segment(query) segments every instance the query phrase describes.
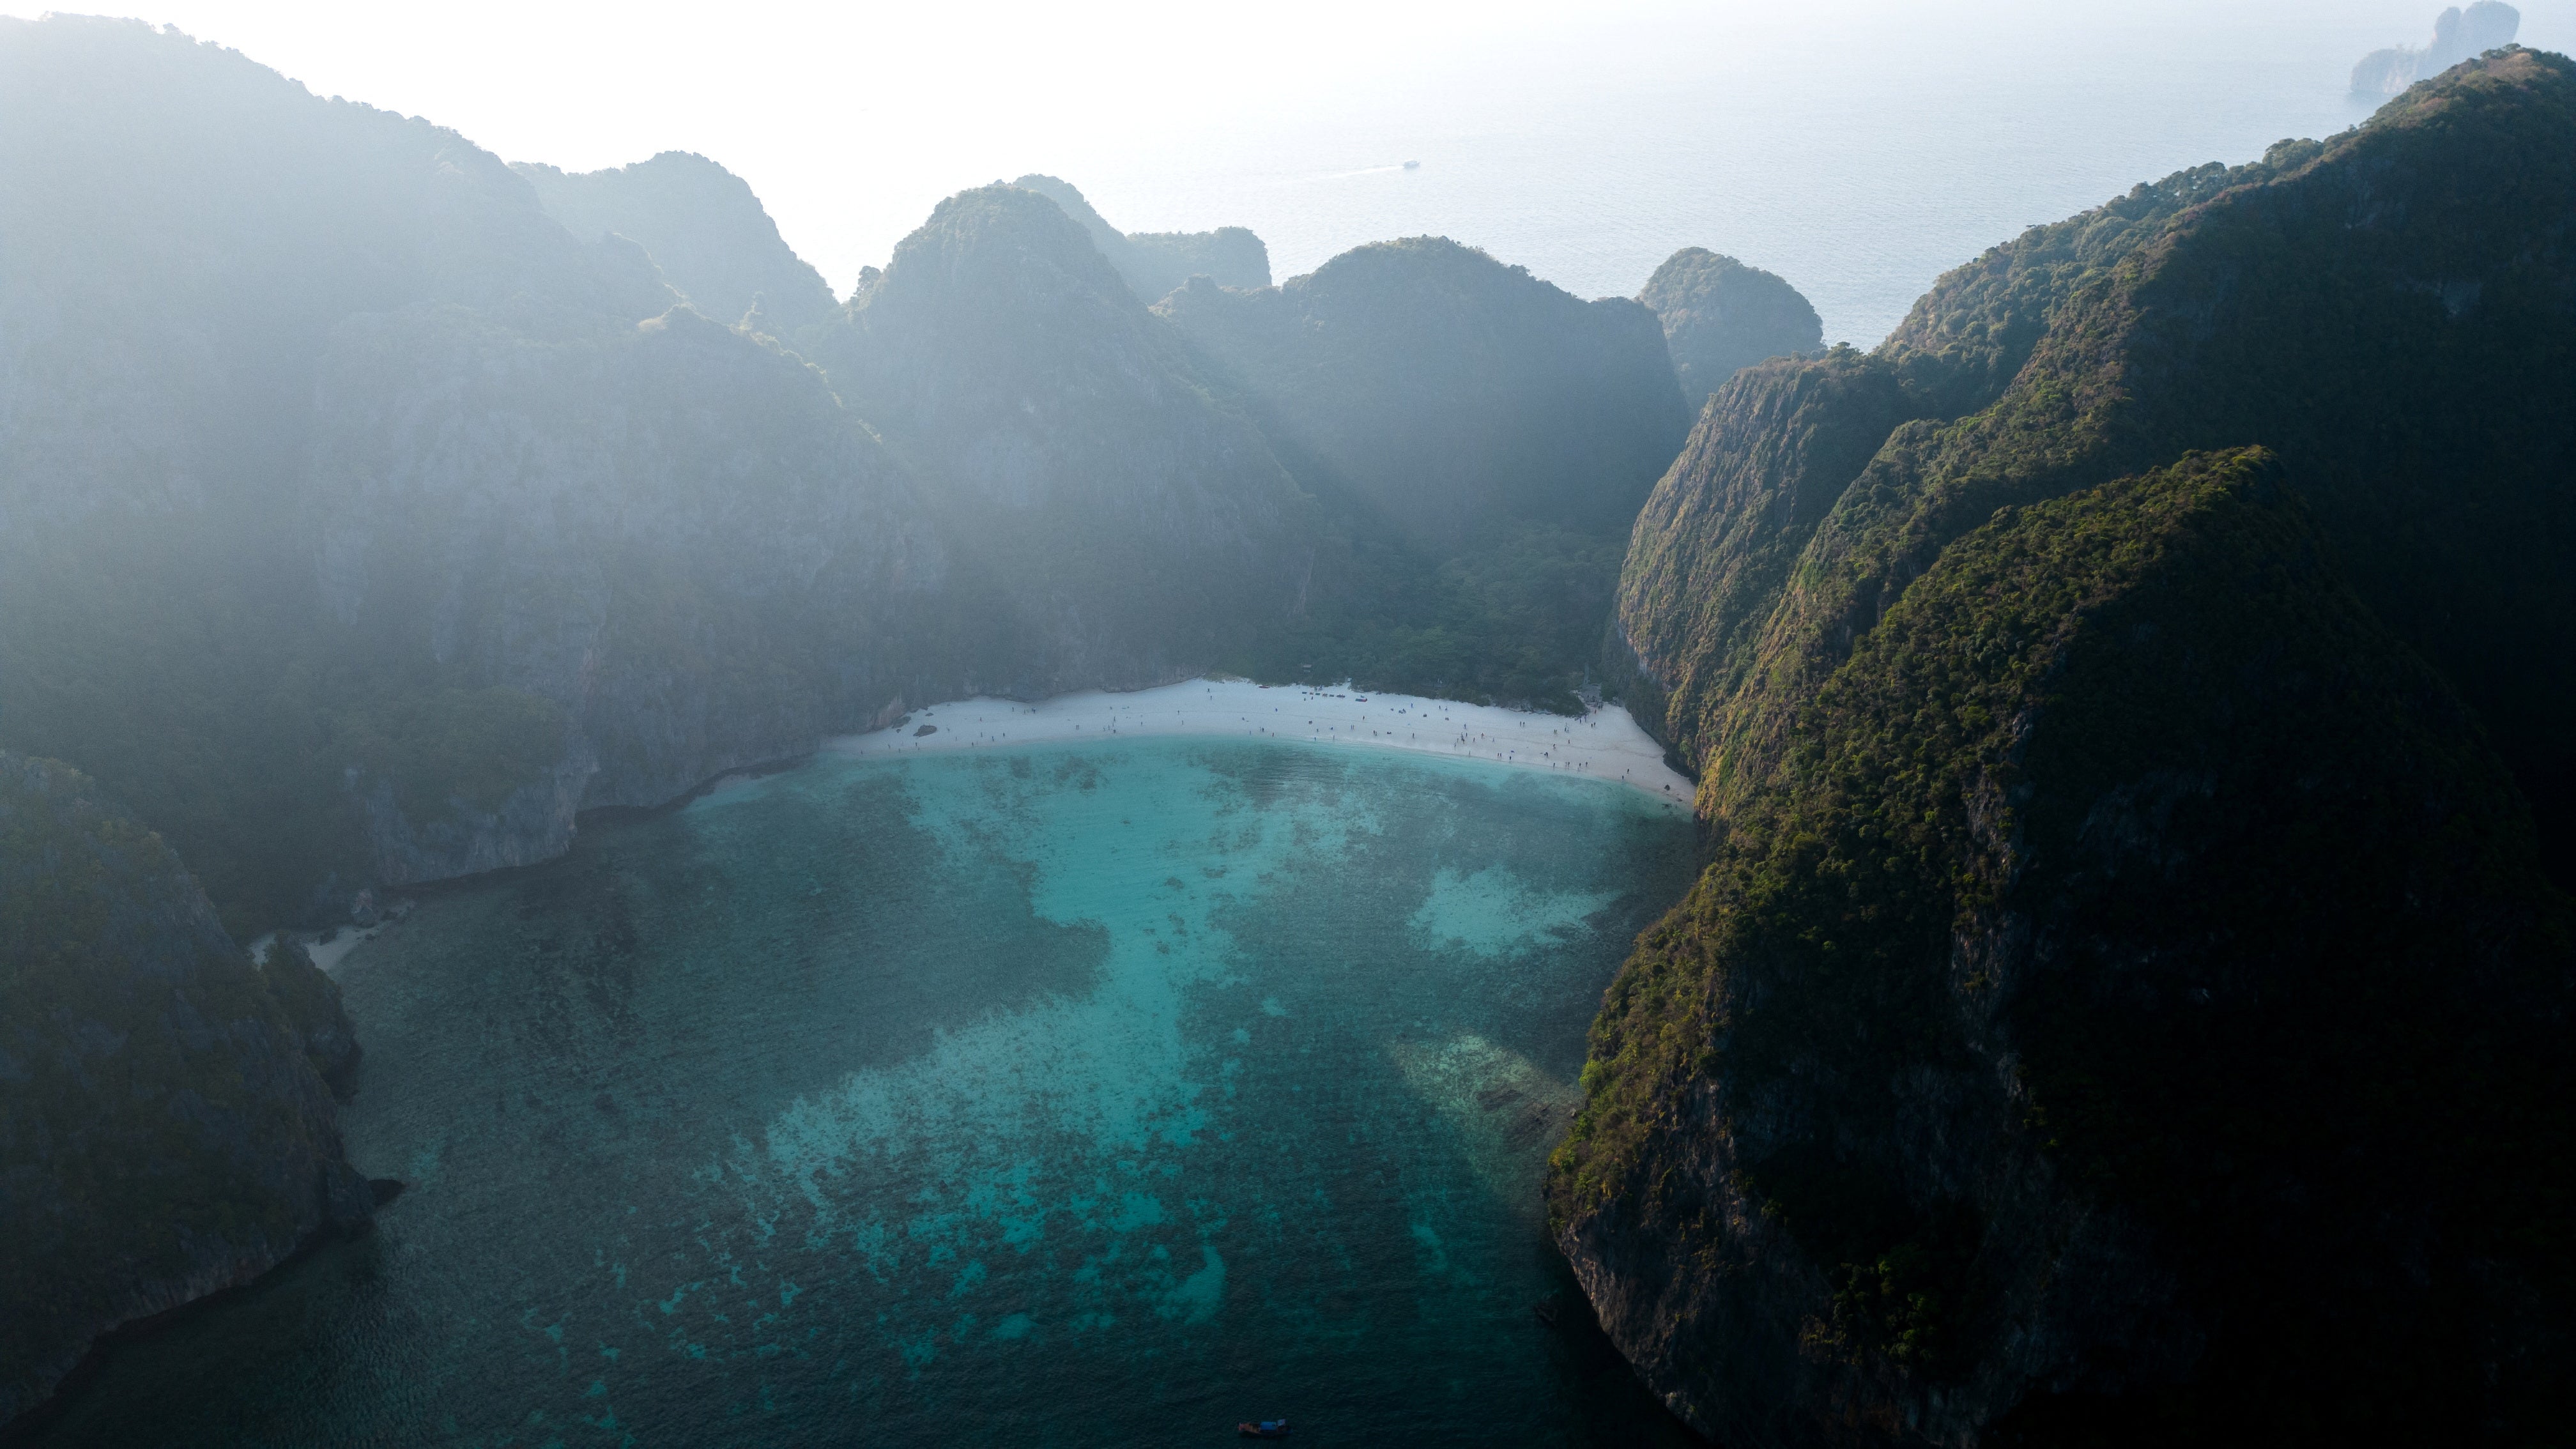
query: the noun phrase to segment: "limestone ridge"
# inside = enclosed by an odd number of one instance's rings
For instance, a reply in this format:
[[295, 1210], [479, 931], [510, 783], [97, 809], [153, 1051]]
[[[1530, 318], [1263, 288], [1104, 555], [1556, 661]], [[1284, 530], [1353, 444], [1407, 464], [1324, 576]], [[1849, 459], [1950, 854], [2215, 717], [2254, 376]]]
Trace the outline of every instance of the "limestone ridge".
[[1496, 522], [1535, 522], [1588, 531], [1624, 528], [1683, 438], [1688, 421], [1660, 328], [1647, 308], [1629, 299], [1585, 300], [1446, 238], [1422, 237], [1360, 247], [1278, 287], [1244, 291], [1195, 280], [1156, 307], [1260, 413], [1267, 427], [1406, 537], [1434, 550], [1451, 550]]
[[[377, 878], [397, 884], [543, 860], [566, 849], [577, 809], [663, 803], [723, 769], [803, 753], [825, 734], [858, 726], [892, 698], [948, 688], [971, 661], [933, 659], [916, 647], [948, 584], [947, 552], [886, 450], [846, 416], [816, 370], [682, 308], [637, 327], [573, 339], [531, 336], [454, 309], [352, 319], [334, 335], [311, 443], [314, 476], [337, 483], [313, 496], [321, 609], [363, 652], [526, 701], [535, 740], [521, 768], [500, 770], [481, 796], [443, 813], [396, 768], [362, 781], [364, 817]], [[437, 708], [473, 711], [473, 694], [440, 693]]]
[[0, 1424], [40, 1402], [104, 1332], [259, 1276], [319, 1231], [363, 1223], [373, 1211], [368, 1184], [344, 1161], [329, 1076], [344, 1076], [356, 1053], [335, 987], [299, 953], [256, 967], [224, 932], [204, 895], [160, 838], [100, 800], [91, 782], [61, 764], [0, 753]]
[[1203, 233], [1122, 233], [1111, 226], [1072, 184], [1051, 176], [1033, 174], [1021, 177], [1011, 185], [1047, 196], [1080, 225], [1141, 301], [1152, 303], [1196, 276], [1206, 276], [1225, 288], [1256, 288], [1270, 286], [1271, 276], [1266, 247], [1258, 236], [1244, 227], [1225, 227]]
[[[906, 342], [954, 398], [898, 389], [879, 398], [942, 488], [1030, 483], [1046, 506], [988, 528], [955, 492], [927, 491], [818, 369], [755, 330], [708, 321], [682, 302], [644, 249], [620, 235], [582, 240], [547, 214], [529, 180], [445, 130], [311, 94], [233, 53], [127, 21], [0, 21], [0, 357], [0, 728], [10, 746], [65, 759], [102, 781], [188, 858], [235, 933], [341, 916], [359, 890], [535, 862], [566, 849], [582, 808], [666, 802], [719, 772], [799, 754], [923, 697], [1158, 681], [1215, 665], [1225, 632], [1292, 600], [1296, 495], [1256, 434], [1197, 390], [1171, 339], [1051, 203], [1017, 192], [1053, 220], [1093, 303], [987, 308], [970, 347], [932, 316]], [[639, 172], [713, 187], [738, 277], [777, 260], [748, 193], [695, 162]], [[971, 359], [1013, 355], [1008, 408], [1053, 396], [1045, 433], [988, 431], [989, 457], [943, 426], [1001, 397]], [[871, 327], [904, 312], [919, 267], [896, 279]], [[837, 308], [801, 333], [861, 331]]]
[[921, 479], [920, 497], [947, 525], [962, 568], [973, 569], [1026, 671], [1008, 684], [1015, 692], [1048, 693], [1085, 684], [1138, 685], [1186, 677], [1293, 607], [1311, 528], [1310, 504], [1248, 418], [1210, 392], [1176, 337], [1146, 310], [1086, 235], [1053, 201], [1023, 188], [994, 185], [947, 199], [812, 348], [848, 406], [869, 420]]
[[2576, 338], [2576, 67], [2516, 50], [2459, 66], [2331, 142], [2283, 142], [2252, 166], [2194, 169], [2002, 246], [1942, 279], [1880, 349], [1758, 364], [1720, 386], [1632, 537], [1613, 656], [1639, 672], [1636, 697], [1701, 775], [1718, 856], [1689, 901], [1641, 940], [1596, 1024], [1585, 1108], [1550, 1180], [1561, 1239], [1620, 1346], [1684, 1416], [1734, 1443], [2094, 1442], [2111, 1428], [2178, 1441], [2260, 1425], [2287, 1436], [2528, 1438], [2570, 1381], [2571, 1248], [2562, 1217], [2574, 1083], [2557, 1045], [2572, 979], [2565, 896], [2576, 800], [2556, 737], [2576, 692], [2576, 506], [2564, 488], [2576, 435], [2562, 392]]
[[2268, 454], [2221, 454], [2001, 514], [1942, 553], [1816, 694], [1799, 751], [1731, 814], [1720, 855], [1683, 907], [1645, 936], [1604, 1003], [1586, 1101], [1551, 1186], [1562, 1242], [1612, 1334], [1676, 1411], [1725, 1443], [1973, 1443], [2017, 1428], [2044, 1444], [2122, 1424], [2181, 1443], [2229, 1427], [2346, 1442], [2522, 1423], [2566, 1376], [2565, 1228], [2548, 1207], [2567, 1186], [2567, 910], [2538, 874], [2527, 812], [2463, 705], [2343, 584]]
[[530, 182], [545, 210], [578, 238], [620, 235], [640, 245], [658, 265], [664, 278], [704, 315], [729, 325], [743, 321], [758, 307], [757, 330], [791, 340], [804, 328], [824, 322], [838, 305], [821, 275], [790, 249], [748, 185], [715, 162], [691, 153], [672, 151], [620, 168], [569, 174], [547, 164], [513, 163], [512, 169]]
[[1809, 302], [1783, 278], [1700, 248], [1683, 248], [1658, 267], [1637, 298], [1656, 315], [1663, 328], [1686, 405], [1696, 414], [1719, 385], [1739, 370], [1774, 357], [1814, 353], [1822, 347], [1822, 322]]
[[[2188, 170], [2063, 223], [2035, 229], [1943, 278], [1876, 352], [1762, 365], [1720, 388], [1688, 455], [1645, 508], [1621, 587], [1625, 644], [1671, 698], [1659, 725], [1690, 760], [1705, 765], [1704, 804], [1718, 813], [1777, 758], [1798, 702], [1942, 546], [2001, 506], [2088, 485], [2198, 449], [2259, 441], [2284, 458], [2366, 600], [2470, 700], [2554, 839], [2570, 777], [2550, 732], [2576, 695], [2576, 598], [2555, 583], [2576, 533], [2576, 504], [2548, 482], [2576, 450], [2576, 422], [2556, 403], [2552, 371], [2576, 343], [2576, 263], [2565, 239], [2576, 210], [2576, 171], [2554, 147], [2576, 133], [2566, 61], [2522, 50], [2457, 72], [2330, 143], [2284, 142], [2251, 166]], [[1694, 580], [1752, 577], [1755, 556], [1796, 559], [1796, 584], [1707, 593]], [[1847, 421], [1811, 410], [1831, 397], [1857, 404]]]
[[2459, 62], [2512, 43], [2519, 27], [2519, 11], [2502, 0], [2476, 0], [2465, 9], [2449, 6], [2437, 17], [2433, 39], [2426, 47], [2397, 46], [2371, 53], [2353, 67], [2351, 90], [2355, 96], [2377, 101], [2400, 93], [2419, 80], [2430, 79]]
[[0, 270], [0, 715], [11, 744], [70, 760], [104, 780], [190, 858], [235, 927], [247, 931], [340, 908], [373, 873], [349, 799], [396, 775], [427, 817], [484, 813], [508, 791], [494, 782], [561, 756], [569, 741], [539, 699], [435, 659], [371, 651], [320, 607], [321, 523], [366, 481], [316, 461], [317, 400], [327, 392], [371, 410], [326, 363], [344, 327], [396, 329], [428, 317], [474, 315], [495, 329], [568, 340], [623, 334], [677, 302], [642, 250], [622, 241], [581, 242], [547, 217], [525, 181], [451, 132], [359, 105], [322, 100], [241, 56], [135, 23], [64, 17], [0, 23], [0, 229], [11, 238], [11, 266]]

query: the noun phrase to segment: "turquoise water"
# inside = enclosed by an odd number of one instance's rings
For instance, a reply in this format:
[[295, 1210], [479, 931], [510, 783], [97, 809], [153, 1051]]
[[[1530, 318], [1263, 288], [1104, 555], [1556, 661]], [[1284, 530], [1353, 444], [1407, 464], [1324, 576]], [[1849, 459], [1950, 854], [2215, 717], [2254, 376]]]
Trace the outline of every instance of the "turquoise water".
[[613, 1445], [1221, 1444], [1240, 1418], [1289, 1416], [1306, 1444], [1637, 1444], [1670, 1432], [1576, 1311], [1552, 1329], [1531, 1312], [1568, 1282], [1543, 1240], [1537, 1177], [1572, 1100], [1586, 1025], [1631, 936], [1685, 888], [1693, 851], [1686, 818], [1620, 787], [1461, 762], [1251, 742], [1152, 742], [878, 761], [825, 759], [661, 816], [590, 829], [567, 860], [430, 898], [409, 921], [351, 955], [341, 978], [369, 1056], [346, 1126], [360, 1168], [410, 1184], [376, 1228], [120, 1354], [45, 1437], [46, 1443]]

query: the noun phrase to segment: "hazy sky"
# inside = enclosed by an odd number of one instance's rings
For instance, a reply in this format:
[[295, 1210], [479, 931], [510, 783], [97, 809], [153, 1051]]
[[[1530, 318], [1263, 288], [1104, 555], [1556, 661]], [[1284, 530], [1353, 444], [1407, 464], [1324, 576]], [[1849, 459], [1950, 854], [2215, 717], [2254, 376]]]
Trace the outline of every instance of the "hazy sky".
[[[313, 89], [432, 119], [509, 158], [590, 170], [677, 148], [705, 153], [749, 180], [798, 250], [844, 290], [949, 192], [1036, 169], [1068, 177], [1131, 231], [1250, 223], [1270, 241], [1282, 277], [1362, 240], [1426, 230], [1458, 235], [1587, 293], [1633, 291], [1654, 260], [1684, 241], [1731, 249], [1842, 299], [1826, 307], [1829, 331], [1869, 341], [1930, 275], [1992, 241], [2184, 163], [2246, 159], [2287, 129], [2338, 129], [2339, 78], [2365, 49], [2430, 36], [2433, 0], [2166, 0], [2162, 3], [1779, 0], [1764, 5], [1609, 3], [1048, 4], [544, 3], [540, 0], [135, 0], [132, 13], [238, 49]], [[2559, 50], [2576, 46], [2576, 0], [2524, 3], [2523, 41]], [[1874, 246], [1917, 215], [1944, 232], [1932, 247]], [[1997, 168], [2028, 172], [2010, 185], [1950, 183]]]

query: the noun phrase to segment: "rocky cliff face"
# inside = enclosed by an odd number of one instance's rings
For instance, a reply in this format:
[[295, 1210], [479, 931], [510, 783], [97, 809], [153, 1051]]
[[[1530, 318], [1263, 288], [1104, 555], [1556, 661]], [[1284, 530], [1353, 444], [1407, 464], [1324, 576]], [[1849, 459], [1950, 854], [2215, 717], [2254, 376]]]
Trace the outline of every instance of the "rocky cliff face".
[[1658, 267], [1637, 298], [1656, 315], [1664, 331], [1686, 405], [1696, 413], [1715, 389], [1738, 371], [1771, 358], [1817, 352], [1822, 346], [1822, 324], [1811, 304], [1782, 277], [1700, 248], [1683, 248]]
[[[2254, 167], [2189, 171], [2053, 228], [2037, 229], [1944, 279], [1869, 361], [1892, 370], [1913, 420], [1870, 443], [1888, 408], [1830, 439], [1720, 423], [1695, 466], [1666, 479], [1646, 515], [1708, 527], [1726, 470], [1793, 445], [1807, 455], [1871, 453], [1797, 547], [1796, 587], [1747, 593], [1723, 611], [1657, 583], [1681, 557], [1700, 570], [1732, 567], [1726, 547], [1672, 551], [1641, 528], [1620, 621], [1629, 643], [1673, 694], [1664, 727], [1708, 763], [1708, 807], [1757, 782], [1781, 753], [1800, 702], [1943, 547], [2003, 505], [2035, 500], [2166, 461], [2189, 449], [2263, 443], [2289, 464], [2364, 597], [2412, 646], [2441, 661], [2537, 804], [2546, 847], [2561, 854], [2557, 821], [2576, 819], [2567, 764], [2548, 738], [2575, 695], [2576, 594], [2532, 581], [2557, 577], [2576, 540], [2576, 501], [2552, 482], [2576, 455], [2576, 423], [2555, 401], [2554, 369], [2576, 343], [2576, 181], [2567, 61], [2524, 51], [2456, 72], [2331, 144], [2283, 143]], [[1807, 369], [1848, 362], [1755, 369], [1723, 388], [1712, 406], [1729, 420], [1772, 418]], [[1683, 638], [1756, 640], [1738, 668], [1674, 647]]]
[[0, 753], [0, 1423], [41, 1401], [104, 1332], [256, 1277], [322, 1230], [364, 1222], [373, 1208], [367, 1184], [344, 1162], [327, 1074], [345, 1076], [355, 1047], [334, 986], [301, 957], [258, 968], [227, 937], [205, 897], [161, 839], [99, 800], [91, 783], [63, 765]]
[[1416, 238], [1361, 247], [1275, 289], [1234, 291], [1196, 280], [1157, 307], [1255, 405], [1266, 427], [1300, 453], [1329, 484], [1378, 514], [1419, 547], [1448, 552], [1494, 524], [1543, 523], [1583, 531], [1623, 529], [1682, 441], [1688, 420], [1658, 323], [1642, 305], [1624, 298], [1586, 302], [1481, 252], [1441, 238]]
[[2000, 515], [1942, 552], [1813, 699], [1794, 755], [1730, 814], [1716, 864], [1622, 972], [1596, 1029], [1588, 1097], [1550, 1189], [1561, 1239], [1611, 1333], [1678, 1413], [1726, 1443], [1979, 1443], [2002, 1431], [2051, 1443], [2121, 1425], [2188, 1438], [2217, 1429], [2365, 1438], [2509, 1421], [2564, 1372], [2566, 1242], [2544, 1205], [2566, 1186], [2567, 909], [2540, 874], [2525, 808], [2464, 706], [2346, 588], [2267, 454], [2216, 455]]
[[[1701, 776], [1718, 862], [1622, 972], [1597, 1030], [1587, 1109], [1551, 1186], [1566, 1245], [1614, 1336], [1686, 1417], [1740, 1442], [2095, 1442], [2114, 1425], [2183, 1439], [2261, 1423], [2284, 1435], [2405, 1432], [2516, 1435], [2570, 1374], [2566, 1235], [2550, 1221], [2568, 1123], [2564, 1053], [2546, 1043], [2570, 983], [2561, 880], [2576, 812], [2548, 725], [2567, 708], [2576, 598], [2556, 586], [2576, 554], [2569, 413], [2555, 397], [2575, 332], [2576, 75], [2563, 60], [2519, 51], [2458, 69], [2330, 144], [2284, 143], [2254, 167], [2191, 171], [1997, 250], [1946, 278], [1877, 352], [1764, 364], [1724, 385], [1638, 521], [1614, 652]], [[2271, 451], [2215, 463], [2191, 450], [2256, 443]]]
[[[1246, 632], [1293, 609], [1305, 567], [1303, 497], [1241, 414], [1212, 398], [1173, 338], [1054, 204], [1009, 187], [949, 204], [846, 312], [786, 250], [740, 181], [690, 156], [584, 177], [512, 170], [448, 131], [310, 94], [240, 56], [132, 23], [0, 20], [0, 394], [0, 735], [93, 772], [173, 840], [238, 933], [342, 914], [358, 890], [537, 862], [568, 847], [581, 808], [666, 802], [725, 769], [795, 755], [927, 697], [1154, 683], [1215, 666]], [[766, 333], [832, 361], [831, 380]], [[664, 279], [727, 315], [709, 322]]]
[[993, 686], [1033, 695], [1086, 686], [1134, 686], [1188, 677], [1294, 607], [1308, 557], [1311, 505], [1246, 415], [1210, 392], [1176, 339], [1132, 294], [1078, 226], [1042, 195], [997, 185], [950, 198], [898, 249], [881, 277], [851, 303], [844, 323], [812, 344], [833, 385], [919, 478], [923, 503], [943, 522], [960, 570], [992, 611], [973, 627], [1000, 630], [999, 656], [1019, 661], [1014, 674], [985, 676]]
[[[365, 481], [315, 466], [315, 435], [349, 421], [316, 408], [325, 393], [364, 415], [395, 400], [357, 397], [332, 364], [334, 339], [356, 319], [468, 312], [534, 331], [629, 328], [677, 300], [631, 243], [578, 241], [546, 215], [523, 179], [449, 131], [361, 106], [322, 99], [237, 55], [130, 22], [59, 18], [0, 23], [0, 217], [13, 257], [0, 278], [0, 726], [13, 744], [69, 759], [104, 779], [198, 864], [232, 925], [247, 931], [337, 910], [377, 871], [368, 836], [453, 860], [481, 859], [465, 820], [502, 804], [485, 777], [515, 765], [533, 780], [567, 747], [561, 727], [529, 748], [531, 700], [493, 699], [494, 680], [416, 671], [371, 651], [320, 607], [321, 519]], [[403, 773], [403, 820], [372, 781]], [[474, 744], [501, 745], [498, 760], [473, 761]]]
[[2371, 53], [2355, 65], [2350, 86], [2355, 97], [2377, 100], [2398, 94], [2420, 80], [2430, 79], [2455, 64], [2512, 43], [2518, 30], [2520, 12], [2502, 0], [2476, 0], [2464, 10], [2457, 6], [2444, 9], [2436, 19], [2434, 37], [2427, 47], [2397, 46]]
[[1266, 247], [1258, 236], [1244, 227], [1224, 227], [1201, 233], [1122, 233], [1108, 223], [1072, 184], [1054, 177], [1031, 173], [1011, 184], [1047, 196], [1079, 224], [1140, 300], [1152, 303], [1196, 276], [1205, 276], [1224, 288], [1258, 288], [1270, 286], [1271, 276]]
[[827, 321], [837, 309], [836, 299], [820, 273], [793, 252], [746, 183], [715, 162], [692, 153], [666, 151], [646, 161], [590, 173], [569, 173], [538, 163], [514, 163], [511, 169], [529, 181], [545, 211], [579, 240], [619, 235], [645, 249], [665, 279], [702, 315], [729, 325], [749, 320], [756, 331], [792, 340], [801, 329]]
[[897, 464], [840, 407], [818, 372], [790, 355], [682, 309], [640, 325], [531, 335], [468, 312], [434, 310], [354, 319], [335, 335], [312, 451], [310, 516], [319, 524], [320, 605], [374, 657], [544, 701], [569, 738], [444, 846], [380, 835], [389, 880], [435, 878], [558, 854], [579, 807], [657, 804], [728, 768], [804, 753], [826, 734], [856, 727], [909, 688], [917, 699], [971, 661], [935, 662], [906, 650], [948, 582], [947, 557]]

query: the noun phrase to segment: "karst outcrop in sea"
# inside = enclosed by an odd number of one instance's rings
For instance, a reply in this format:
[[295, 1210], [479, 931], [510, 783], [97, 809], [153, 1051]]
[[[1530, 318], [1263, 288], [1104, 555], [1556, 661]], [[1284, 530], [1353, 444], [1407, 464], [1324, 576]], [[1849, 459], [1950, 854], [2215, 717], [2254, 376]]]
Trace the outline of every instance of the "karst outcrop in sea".
[[2376, 101], [2402, 92], [2417, 81], [2430, 79], [2459, 62], [2513, 42], [2519, 27], [2520, 11], [2503, 0], [2476, 0], [2464, 9], [2455, 6], [2444, 9], [2436, 19], [2432, 41], [2424, 47], [2402, 45], [2376, 51], [2356, 63], [2350, 79], [2353, 96]]
[[95, 784], [62, 764], [0, 752], [0, 1425], [41, 1401], [105, 1332], [256, 1278], [319, 1233], [364, 1224], [375, 1199], [343, 1155], [332, 1088], [347, 1082], [357, 1049], [335, 986], [296, 951], [256, 966], [225, 932], [198, 886], [160, 837], [102, 799]]
[[2565, 398], [2576, 328], [2576, 66], [2517, 50], [2459, 67], [2331, 142], [2283, 142], [2254, 165], [2188, 171], [2006, 244], [1942, 279], [1880, 349], [1758, 365], [1721, 387], [1636, 526], [1612, 660], [1701, 778], [1715, 859], [1688, 901], [1641, 940], [1597, 1023], [1584, 1106], [1550, 1176], [1556, 1231], [1614, 1339], [1679, 1414], [1731, 1444], [2183, 1441], [2224, 1437], [2525, 1440], [2550, 1422], [2571, 1375], [2571, 1062], [2570, 773], [2560, 741], [2576, 684], [2576, 419]]

